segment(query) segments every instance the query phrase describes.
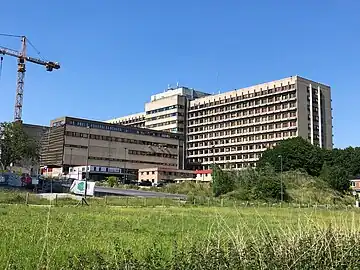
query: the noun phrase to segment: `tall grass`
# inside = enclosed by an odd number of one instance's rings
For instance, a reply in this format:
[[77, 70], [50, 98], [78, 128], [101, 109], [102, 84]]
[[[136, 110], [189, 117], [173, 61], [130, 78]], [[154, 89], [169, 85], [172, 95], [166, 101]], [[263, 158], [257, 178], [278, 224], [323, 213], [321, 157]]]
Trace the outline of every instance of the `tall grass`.
[[110, 256], [98, 251], [93, 251], [70, 257], [66, 267], [72, 269], [168, 269], [282, 269], [360, 269], [359, 262], [360, 251], [359, 242], [360, 233], [344, 232], [330, 229], [326, 230], [316, 230], [298, 235], [272, 235], [264, 231], [262, 235], [247, 240], [233, 241], [224, 241], [220, 239], [209, 239], [186, 246], [177, 246], [175, 242], [170, 256], [165, 256], [161, 251], [161, 245], [154, 241], [154, 246], [146, 251], [146, 255], [139, 259], [132, 251], [121, 246], [115, 245], [114, 253]]
[[187, 182], [183, 182], [181, 183], [172, 184], [164, 185], [166, 186], [160, 188], [152, 187], [151, 190], [156, 191], [175, 194], [184, 194], [192, 196], [196, 196], [209, 197], [213, 195], [210, 183], [203, 183]]
[[[354, 203], [354, 199], [350, 197], [346, 200], [333, 202], [332, 200], [329, 200], [329, 204], [321, 204], [314, 200], [312, 203], [303, 203], [302, 201], [284, 202], [242, 201], [226, 196], [218, 198], [207, 196], [193, 196], [189, 195], [186, 200], [156, 197], [152, 198], [134, 197], [104, 196], [106, 197], [88, 197], [87, 200], [91, 206], [138, 207], [144, 208], [155, 207], [196, 207], [200, 206], [215, 207], [258, 207], [297, 208], [317, 208], [340, 209], [348, 209], [353, 208]], [[77, 196], [74, 196], [70, 198], [64, 198], [60, 196], [56, 197], [53, 194], [53, 199], [49, 200], [41, 197], [37, 194], [11, 190], [0, 190], [0, 204], [35, 205], [68, 206], [77, 206], [81, 197]]]
[[332, 211], [312, 209], [246, 208], [148, 208], [64, 207], [51, 208], [14, 205], [2, 205], [0, 209], [0, 269], [359, 269], [358, 264], [360, 234], [359, 211]]

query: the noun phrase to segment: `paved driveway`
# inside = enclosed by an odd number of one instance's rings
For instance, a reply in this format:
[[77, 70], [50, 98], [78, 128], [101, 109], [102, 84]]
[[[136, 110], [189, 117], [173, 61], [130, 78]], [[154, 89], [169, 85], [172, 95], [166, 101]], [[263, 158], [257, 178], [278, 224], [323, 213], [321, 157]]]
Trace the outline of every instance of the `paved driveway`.
[[[160, 192], [146, 191], [141, 190], [125, 189], [106, 187], [101, 187], [97, 186], [96, 188], [95, 186], [95, 194], [102, 195], [126, 196], [141, 197], [146, 197], [151, 198], [149, 197], [157, 198], [155, 197], [165, 198], [182, 199], [186, 199], [187, 197], [186, 195], [176, 194], [164, 193]], [[71, 186], [66, 184], [65, 187], [69, 187]]]

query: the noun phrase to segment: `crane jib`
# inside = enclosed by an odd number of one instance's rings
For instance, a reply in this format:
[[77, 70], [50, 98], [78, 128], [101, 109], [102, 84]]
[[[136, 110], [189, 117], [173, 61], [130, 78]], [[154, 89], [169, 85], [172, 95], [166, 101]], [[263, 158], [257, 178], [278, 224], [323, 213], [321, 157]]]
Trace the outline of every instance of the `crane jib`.
[[58, 62], [48, 61], [28, 56], [26, 56], [26, 47], [27, 41], [36, 51], [36, 48], [29, 42], [25, 36], [18, 36], [21, 37], [22, 48], [20, 52], [15, 50], [0, 46], [0, 54], [5, 55], [16, 57], [18, 60], [18, 70], [17, 83], [16, 96], [15, 107], [14, 122], [21, 122], [22, 116], [23, 97], [24, 79], [26, 70], [25, 67], [25, 62], [29, 62], [44, 66], [48, 72], [54, 69], [60, 69], [60, 65]]

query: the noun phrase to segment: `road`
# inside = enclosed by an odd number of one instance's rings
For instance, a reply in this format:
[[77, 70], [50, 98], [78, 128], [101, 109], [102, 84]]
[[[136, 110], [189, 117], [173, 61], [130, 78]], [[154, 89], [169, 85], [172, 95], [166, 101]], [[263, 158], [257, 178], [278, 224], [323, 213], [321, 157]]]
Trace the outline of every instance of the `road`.
[[[101, 187], [97, 186], [96, 188], [95, 186], [95, 194], [102, 196], [100, 195], [127, 196], [139, 197], [156, 198], [156, 197], [165, 198], [181, 199], [185, 200], [187, 197], [186, 195], [176, 194], [164, 193], [160, 192], [146, 191], [141, 190], [125, 189], [106, 187]], [[67, 184], [66, 184], [62, 186], [64, 186], [69, 188], [71, 186]]]

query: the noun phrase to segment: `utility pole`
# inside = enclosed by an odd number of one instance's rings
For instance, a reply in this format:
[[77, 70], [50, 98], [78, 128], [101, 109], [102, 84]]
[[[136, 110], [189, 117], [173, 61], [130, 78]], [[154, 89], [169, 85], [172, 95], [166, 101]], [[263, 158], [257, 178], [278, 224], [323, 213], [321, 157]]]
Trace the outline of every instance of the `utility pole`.
[[89, 178], [89, 172], [90, 174], [89, 165], [89, 156], [90, 140], [90, 126], [89, 125], [87, 126], [88, 132], [87, 149], [86, 166], [86, 170], [85, 185], [85, 189], [84, 196], [85, 202], [87, 205], [86, 201], [87, 195], [87, 182]]
[[127, 180], [127, 165], [126, 167], [127, 163], [127, 149], [126, 147], [124, 148], [125, 152], [125, 156], [124, 161], [125, 159], [124, 166], [124, 183], [122, 184], [125, 184]]
[[109, 173], [109, 172], [111, 164], [111, 159], [110, 161], [111, 157], [111, 144], [112, 140], [111, 133], [111, 128], [109, 132], [109, 138], [110, 136], [109, 140], [108, 151], [108, 175]]
[[214, 148], [215, 150], [215, 145], [212, 145], [212, 150], [213, 164], [213, 168], [215, 165], [215, 153]]
[[180, 166], [180, 139], [178, 140], [177, 153], [177, 169], [181, 169]]

